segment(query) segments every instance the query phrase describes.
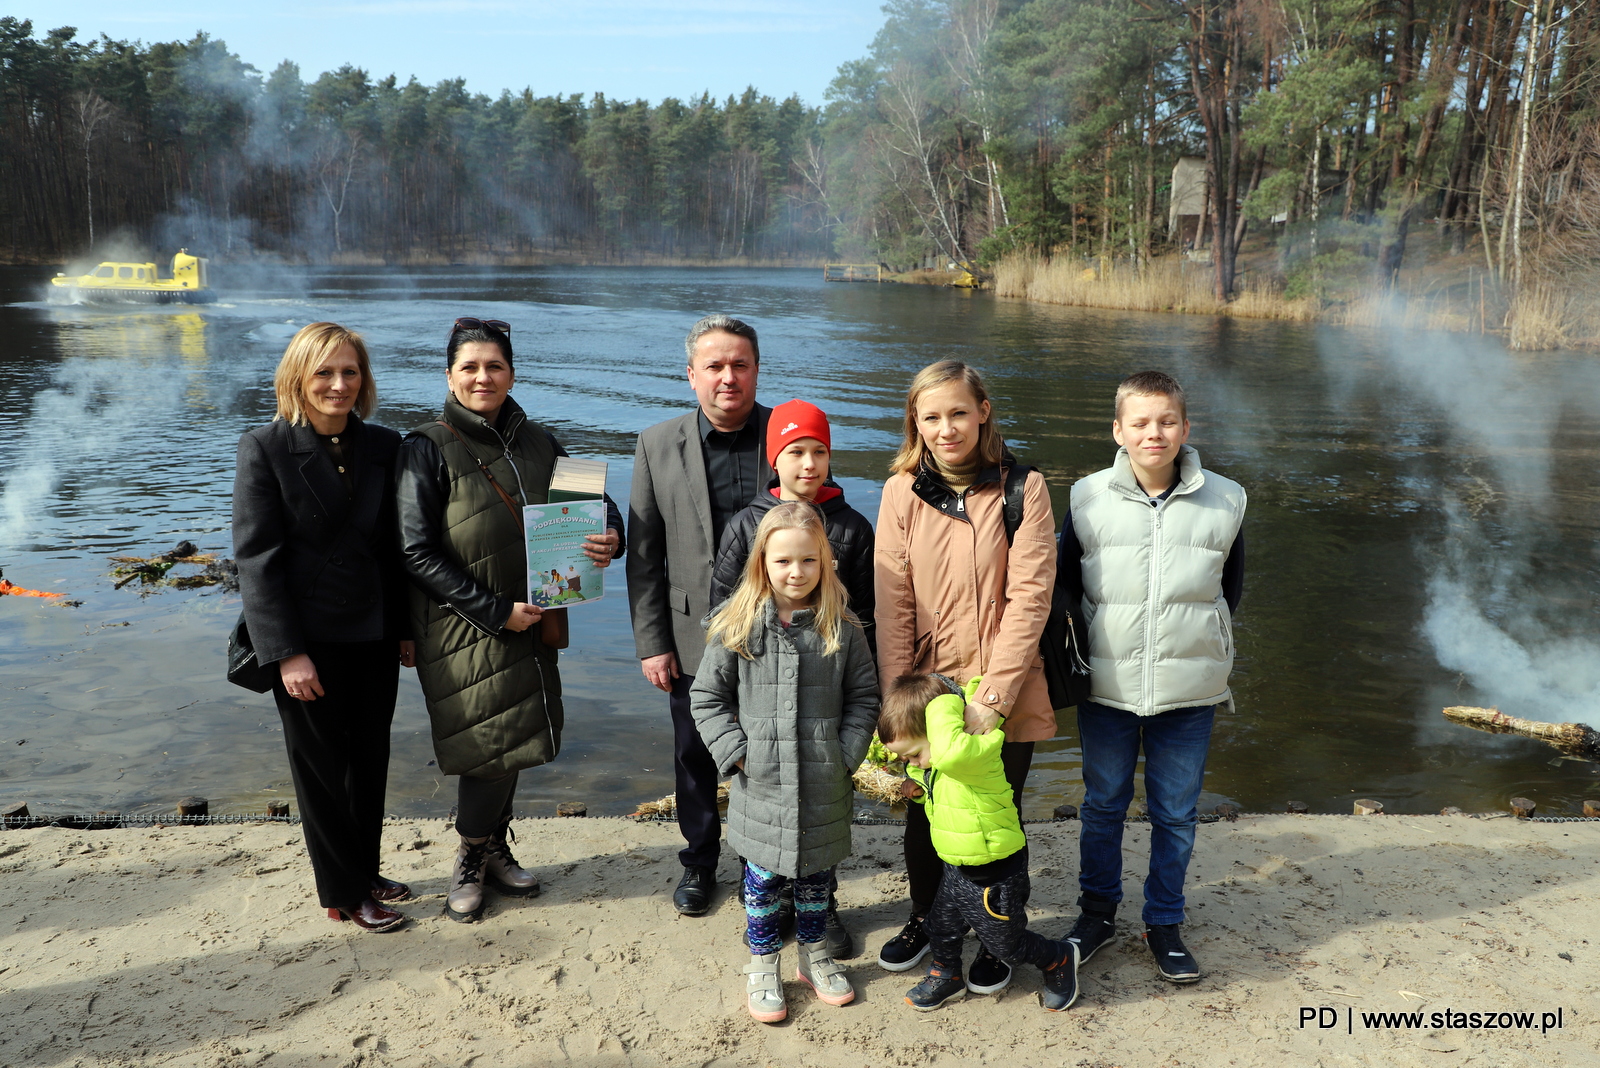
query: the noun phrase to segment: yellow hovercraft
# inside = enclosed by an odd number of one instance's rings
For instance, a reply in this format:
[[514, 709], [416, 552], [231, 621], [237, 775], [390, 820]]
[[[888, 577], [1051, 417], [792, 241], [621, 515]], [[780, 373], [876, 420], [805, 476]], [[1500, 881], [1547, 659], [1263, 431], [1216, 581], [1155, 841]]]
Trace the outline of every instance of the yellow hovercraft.
[[91, 272], [80, 276], [58, 275], [52, 279], [51, 302], [56, 303], [178, 303], [197, 304], [214, 302], [218, 295], [208, 286], [207, 260], [189, 254], [182, 248], [172, 259], [172, 278], [160, 279], [155, 263], [103, 262]]

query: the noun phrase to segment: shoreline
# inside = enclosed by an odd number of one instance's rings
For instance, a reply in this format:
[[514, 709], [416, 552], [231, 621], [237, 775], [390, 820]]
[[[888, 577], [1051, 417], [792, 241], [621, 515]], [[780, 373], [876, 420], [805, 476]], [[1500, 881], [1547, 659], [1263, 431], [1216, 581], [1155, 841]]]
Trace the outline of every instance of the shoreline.
[[[821, 270], [825, 260], [809, 258], [688, 257], [649, 253], [616, 256], [581, 250], [559, 250], [525, 253], [499, 253], [488, 250], [476, 250], [455, 255], [421, 252], [390, 256], [380, 253], [345, 252], [323, 258], [300, 255], [280, 255], [268, 252], [231, 258], [225, 255], [205, 256], [212, 268], [249, 267], [339, 268], [344, 267], [620, 267], [749, 268], [753, 269], [798, 268]], [[65, 259], [58, 256], [20, 256], [0, 260], [0, 267], [65, 269], [68, 265], [108, 259], [118, 263], [113, 250], [99, 253], [81, 253]], [[159, 267], [162, 254], [158, 249], [153, 255]]]
[[[450, 1065], [863, 1065], [1211, 1065], [1492, 1063], [1496, 1065], [1600, 1064], [1595, 1004], [1600, 941], [1583, 939], [1600, 896], [1600, 834], [1585, 825], [1427, 816], [1273, 816], [1202, 825], [1190, 874], [1187, 939], [1208, 975], [1194, 986], [1173, 987], [1156, 979], [1130, 904], [1119, 915], [1119, 939], [1081, 969], [1081, 1001], [1065, 1014], [1045, 1013], [1037, 1003], [1038, 976], [1021, 967], [1010, 989], [916, 1014], [900, 998], [916, 977], [879, 970], [869, 952], [848, 963], [858, 1001], [839, 1010], [819, 1004], [799, 982], [786, 982], [791, 1018], [777, 1027], [753, 1023], [743, 1009], [742, 912], [732, 894], [734, 859], [724, 855], [713, 910], [703, 918], [677, 917], [669, 906], [680, 842], [674, 825], [617, 818], [519, 819], [516, 850], [545, 886], [536, 899], [492, 898], [484, 923], [460, 925], [439, 915], [454, 844], [444, 820], [387, 820], [382, 854], [385, 875], [410, 882], [418, 898], [399, 907], [412, 918], [403, 930], [376, 937], [328, 921], [316, 906], [298, 829], [266, 824], [87, 831], [56, 827], [0, 832], [0, 1066], [109, 1065]], [[898, 827], [855, 827], [853, 855], [839, 868], [844, 922], [872, 951], [905, 921]], [[1033, 926], [1059, 938], [1076, 914], [1076, 823], [1030, 826]], [[1559, 1012], [1560, 1027], [1494, 1030], [1363, 1021], [1362, 1012]], [[1129, 868], [1143, 870], [1149, 826], [1128, 826]], [[1339, 1027], [1300, 1022], [1305, 1009], [1333, 1009]]]

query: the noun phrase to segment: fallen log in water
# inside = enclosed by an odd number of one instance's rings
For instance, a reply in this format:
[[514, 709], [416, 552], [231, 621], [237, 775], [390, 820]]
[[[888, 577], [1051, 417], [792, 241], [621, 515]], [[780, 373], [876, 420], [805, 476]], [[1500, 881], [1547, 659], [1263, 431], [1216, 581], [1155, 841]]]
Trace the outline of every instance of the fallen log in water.
[[1442, 714], [1453, 722], [1491, 733], [1513, 733], [1542, 740], [1566, 753], [1600, 759], [1600, 733], [1581, 723], [1552, 723], [1530, 720], [1503, 714], [1496, 709], [1465, 706], [1444, 707]]

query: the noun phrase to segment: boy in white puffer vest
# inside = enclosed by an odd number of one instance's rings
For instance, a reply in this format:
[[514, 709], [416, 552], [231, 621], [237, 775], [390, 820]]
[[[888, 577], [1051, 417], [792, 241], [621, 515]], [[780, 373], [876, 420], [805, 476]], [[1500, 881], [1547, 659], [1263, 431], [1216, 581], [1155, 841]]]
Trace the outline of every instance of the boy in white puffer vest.
[[1061, 533], [1057, 581], [1087, 625], [1091, 697], [1077, 706], [1086, 796], [1080, 815], [1080, 915], [1069, 939], [1078, 943], [1080, 961], [1086, 961], [1115, 934], [1115, 910], [1122, 897], [1122, 835], [1140, 749], [1145, 757], [1145, 789], [1151, 827], [1151, 849], [1143, 912], [1145, 936], [1161, 977], [1175, 983], [1195, 982], [1202, 973], [1179, 936], [1185, 905], [1183, 886], [1194, 843], [1197, 809], [1216, 706], [1230, 699], [1228, 684], [1234, 653], [1231, 619], [1242, 593], [1244, 548], [1241, 530], [1248, 497], [1240, 485], [1202, 467], [1197, 453], [1186, 444], [1190, 428], [1183, 391], [1176, 381], [1161, 372], [1142, 372], [1126, 378], [1117, 389], [1113, 435], [1120, 447], [1112, 466], [1076, 482]]

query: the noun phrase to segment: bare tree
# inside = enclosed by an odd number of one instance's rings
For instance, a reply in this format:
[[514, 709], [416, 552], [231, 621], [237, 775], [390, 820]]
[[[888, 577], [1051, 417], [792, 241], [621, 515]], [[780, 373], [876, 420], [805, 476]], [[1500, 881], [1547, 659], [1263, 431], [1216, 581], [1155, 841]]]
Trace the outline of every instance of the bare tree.
[[930, 121], [931, 106], [923, 76], [911, 63], [902, 60], [884, 72], [885, 92], [882, 99], [882, 111], [887, 124], [894, 135], [884, 141], [891, 153], [898, 154], [909, 167], [909, 175], [894, 166], [892, 160], [884, 160], [891, 181], [905, 192], [907, 202], [917, 214], [928, 237], [951, 259], [960, 262], [969, 259], [962, 240], [957, 206], [943, 171], [941, 146]]
[[364, 141], [359, 132], [341, 132], [328, 135], [319, 146], [314, 158], [314, 167], [319, 185], [332, 213], [336, 252], [342, 252], [341, 219], [354, 171]]
[[967, 115], [979, 131], [982, 141], [977, 150], [982, 160], [982, 176], [967, 168], [967, 179], [986, 190], [990, 231], [1009, 225], [1009, 211], [1000, 179], [1000, 165], [985, 148], [995, 136], [998, 120], [989, 91], [990, 74], [986, 62], [990, 39], [999, 15], [999, 0], [951, 0], [949, 7], [949, 35], [944, 45], [945, 58], [953, 76], [961, 89]]
[[97, 128], [112, 116], [113, 108], [109, 103], [93, 91], [77, 94], [75, 102], [77, 115], [83, 134], [83, 146], [89, 247], [92, 252], [95, 242], [94, 225], [92, 155], [91, 150]]

